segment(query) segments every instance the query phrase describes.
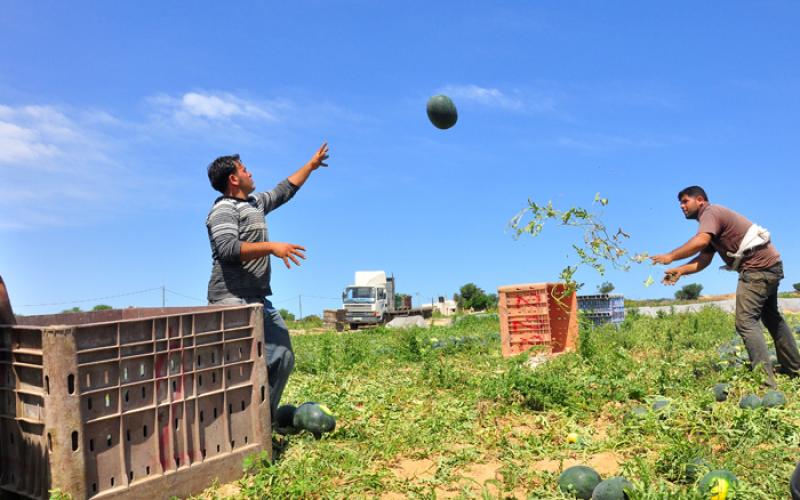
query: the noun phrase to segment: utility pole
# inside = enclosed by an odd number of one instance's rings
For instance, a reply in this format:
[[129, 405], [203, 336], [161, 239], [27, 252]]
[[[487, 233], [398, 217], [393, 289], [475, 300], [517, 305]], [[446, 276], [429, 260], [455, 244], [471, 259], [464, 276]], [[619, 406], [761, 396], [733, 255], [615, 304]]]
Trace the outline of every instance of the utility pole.
[[303, 316], [302, 307], [302, 295], [298, 295], [299, 303], [299, 316], [298, 320], [302, 320]]
[[161, 289], [162, 293], [162, 308], [165, 307], [165, 285], [162, 285]]

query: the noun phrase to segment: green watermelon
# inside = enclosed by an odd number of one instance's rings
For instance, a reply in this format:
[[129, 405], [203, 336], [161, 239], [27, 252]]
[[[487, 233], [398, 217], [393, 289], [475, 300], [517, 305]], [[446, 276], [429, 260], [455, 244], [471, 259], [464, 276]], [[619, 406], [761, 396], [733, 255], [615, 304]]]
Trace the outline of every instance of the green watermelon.
[[427, 103], [427, 114], [432, 124], [440, 129], [448, 129], [457, 123], [458, 116], [456, 108], [452, 100], [448, 97], [444, 95], [435, 95], [430, 98]]
[[662, 397], [658, 397], [652, 404], [652, 409], [655, 413], [664, 415], [664, 414], [668, 413], [670, 404], [670, 400]]
[[621, 476], [615, 476], [599, 483], [595, 488], [591, 497], [592, 500], [627, 500], [630, 496], [626, 493], [633, 490], [633, 484], [631, 483], [625, 478]]
[[720, 383], [713, 386], [713, 391], [715, 398], [716, 402], [722, 402], [727, 400], [729, 393], [730, 389], [730, 385], [726, 383]]
[[731, 493], [733, 493], [738, 485], [738, 479], [734, 474], [726, 470], [714, 470], [707, 473], [701, 480], [698, 486], [698, 490], [702, 498], [708, 498], [712, 500], [725, 500], [732, 497]]
[[283, 405], [277, 409], [273, 423], [277, 433], [285, 435], [298, 433], [300, 429], [295, 427], [293, 423], [294, 416], [297, 408], [293, 405]]
[[324, 405], [312, 402], [307, 402], [299, 406], [295, 412], [293, 420], [294, 427], [311, 432], [314, 436], [319, 438], [324, 433], [334, 431], [336, 424], [335, 418], [329, 409]]
[[633, 408], [627, 413], [623, 419], [623, 423], [627, 425], [640, 421], [646, 418], [648, 414], [648, 409], [642, 406], [638, 406]]
[[784, 395], [781, 391], [769, 390], [764, 396], [762, 400], [762, 406], [769, 408], [778, 407], [782, 406], [787, 402]]
[[711, 470], [711, 465], [706, 460], [701, 457], [695, 457], [686, 465], [685, 470], [685, 478], [688, 483], [693, 483], [697, 480], [701, 473]]
[[753, 394], [749, 394], [740, 399], [739, 407], [743, 409], [754, 409], [759, 408], [762, 404], [762, 400], [757, 395]]
[[593, 469], [587, 466], [581, 465], [577, 465], [567, 469], [560, 474], [558, 481], [558, 485], [560, 490], [566, 493], [571, 494], [580, 499], [587, 500], [591, 499], [593, 491], [601, 481], [599, 474]]

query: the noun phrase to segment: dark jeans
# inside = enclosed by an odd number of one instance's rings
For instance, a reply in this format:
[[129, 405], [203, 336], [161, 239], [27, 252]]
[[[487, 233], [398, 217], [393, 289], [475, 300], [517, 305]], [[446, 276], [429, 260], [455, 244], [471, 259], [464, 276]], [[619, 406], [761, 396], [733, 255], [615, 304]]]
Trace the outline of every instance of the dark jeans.
[[275, 415], [283, 392], [288, 382], [289, 377], [294, 368], [295, 360], [288, 329], [283, 319], [267, 298], [246, 299], [242, 298], [229, 298], [214, 302], [213, 305], [235, 305], [251, 303], [264, 303], [264, 339], [267, 367], [271, 416]]
[[780, 281], [784, 277], [782, 262], [778, 263], [769, 268], [757, 270], [744, 270], [740, 272], [736, 295], [735, 323], [738, 334], [742, 337], [748, 352], [752, 368], [756, 369], [760, 364], [768, 376], [767, 385], [775, 386], [774, 373], [760, 321], [766, 327], [774, 341], [777, 358], [783, 372], [792, 375], [800, 374], [800, 354], [790, 328], [785, 321], [778, 308], [778, 288]]

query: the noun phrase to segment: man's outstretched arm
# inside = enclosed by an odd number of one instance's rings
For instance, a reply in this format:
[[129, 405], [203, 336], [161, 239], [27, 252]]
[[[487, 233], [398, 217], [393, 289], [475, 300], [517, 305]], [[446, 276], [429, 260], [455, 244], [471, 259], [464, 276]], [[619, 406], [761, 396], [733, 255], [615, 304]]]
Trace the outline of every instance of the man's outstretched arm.
[[0, 324], [12, 325], [17, 323], [10, 301], [5, 284], [1, 276], [0, 277]]
[[711, 244], [711, 235], [708, 233], [699, 233], [683, 245], [668, 253], [657, 255], [651, 257], [652, 262], [656, 264], [670, 264], [676, 260], [680, 260], [694, 255], [706, 248]]
[[702, 251], [699, 255], [686, 264], [671, 269], [667, 269], [661, 283], [668, 285], [673, 285], [684, 275], [693, 274], [701, 271], [707, 267], [713, 259], [714, 255], [713, 251]]

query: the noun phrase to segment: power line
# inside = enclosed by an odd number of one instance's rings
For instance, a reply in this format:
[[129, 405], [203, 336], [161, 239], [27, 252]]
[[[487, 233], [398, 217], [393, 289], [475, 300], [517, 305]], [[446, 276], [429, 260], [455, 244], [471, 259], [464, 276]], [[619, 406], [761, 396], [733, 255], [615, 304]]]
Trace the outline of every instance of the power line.
[[122, 297], [139, 294], [160, 290], [161, 290], [161, 287], [151, 288], [142, 290], [107, 296], [60, 302], [36, 304], [29, 304], [18, 306], [21, 307], [31, 307], [50, 306], [80, 303], [89, 302]]
[[172, 294], [185, 298], [199, 302], [207, 302], [206, 300], [186, 295], [167, 288], [166, 291]]

